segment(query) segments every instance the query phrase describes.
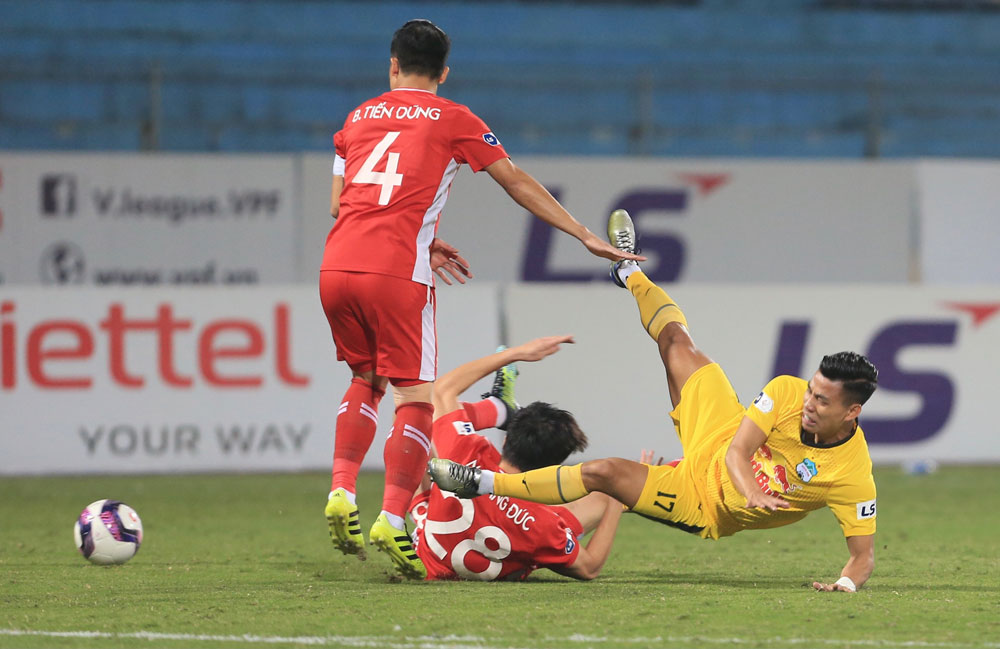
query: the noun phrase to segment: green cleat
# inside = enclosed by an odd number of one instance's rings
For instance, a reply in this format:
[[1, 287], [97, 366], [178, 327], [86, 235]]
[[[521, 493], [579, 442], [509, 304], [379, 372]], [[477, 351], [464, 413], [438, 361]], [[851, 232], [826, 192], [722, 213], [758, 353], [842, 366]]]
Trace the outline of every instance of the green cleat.
[[350, 503], [343, 488], [338, 488], [331, 493], [325, 509], [325, 514], [329, 527], [331, 539], [335, 547], [345, 554], [358, 556], [359, 560], [363, 560], [367, 558], [359, 520], [359, 512], [357, 506]]
[[[636, 232], [632, 219], [625, 209], [616, 209], [610, 215], [608, 221], [608, 241], [621, 251], [633, 254], [638, 252], [636, 245]], [[619, 260], [611, 264], [610, 275], [615, 285], [626, 289], [626, 285], [618, 275], [618, 269], [624, 265], [637, 263], [630, 260]]]
[[[489, 392], [482, 394], [482, 398], [496, 397], [503, 402], [507, 410], [507, 416], [503, 425], [496, 427], [501, 430], [506, 430], [515, 413], [520, 407], [515, 398], [514, 389], [519, 372], [514, 362], [497, 369], [492, 388]], [[508, 348], [504, 344], [496, 348], [498, 353]]]
[[416, 554], [411, 537], [405, 530], [398, 530], [387, 520], [384, 514], [380, 514], [370, 530], [369, 535], [370, 543], [376, 546], [378, 550], [388, 554], [394, 565], [397, 572], [407, 579], [421, 580], [426, 578], [427, 574], [425, 566]]

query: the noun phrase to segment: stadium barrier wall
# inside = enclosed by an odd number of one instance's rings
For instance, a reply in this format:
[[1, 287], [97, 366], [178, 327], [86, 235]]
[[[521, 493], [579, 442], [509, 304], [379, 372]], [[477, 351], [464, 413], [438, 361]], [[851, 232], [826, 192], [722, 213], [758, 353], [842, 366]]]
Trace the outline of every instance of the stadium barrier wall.
[[[910, 162], [848, 162], [515, 157], [514, 161], [538, 179], [588, 228], [603, 236], [611, 209], [627, 208], [641, 229], [640, 245], [650, 261], [646, 265], [650, 278], [665, 282], [906, 282], [913, 275], [915, 258], [914, 164]], [[454, 182], [437, 233], [456, 246], [472, 262], [478, 278], [491, 281], [574, 282], [604, 281], [605, 271], [574, 239], [551, 229], [519, 207], [486, 173], [474, 174], [464, 165]], [[315, 258], [310, 267], [317, 268], [328, 227], [331, 164], [329, 156], [307, 155], [302, 157], [303, 199], [303, 242], [300, 248]], [[817, 261], [835, 255], [827, 264]]]
[[920, 215], [919, 241], [913, 247], [918, 250], [921, 261], [921, 281], [928, 283], [951, 283], [1000, 284], [1000, 181], [1000, 161], [925, 160], [918, 163], [916, 184], [918, 195], [915, 213]]
[[[0, 474], [301, 470], [329, 468], [334, 420], [350, 375], [336, 359], [315, 287], [298, 284], [268, 287], [155, 289], [6, 287], [0, 296]], [[880, 369], [881, 388], [861, 416], [877, 462], [917, 459], [970, 462], [1000, 462], [1000, 445], [991, 402], [997, 376], [993, 350], [1000, 348], [1000, 287], [925, 288], [890, 285], [684, 285], [668, 286], [687, 314], [696, 341], [727, 371], [743, 404], [749, 403], [772, 374], [787, 373], [810, 377], [823, 354], [851, 348], [869, 354]], [[642, 331], [631, 294], [607, 285], [501, 285], [478, 283], [438, 288], [441, 372], [493, 350], [503, 334], [511, 344], [542, 335], [572, 333], [577, 342], [541, 363], [523, 364], [517, 390], [519, 401], [545, 400], [575, 412], [592, 443], [582, 458], [620, 456], [637, 458], [641, 449], [653, 449], [670, 460], [681, 452], [669, 420], [669, 399], [655, 345]], [[386, 398], [380, 410], [379, 434], [364, 466], [380, 468], [382, 447], [392, 416], [392, 399]], [[490, 385], [489, 376], [466, 394], [473, 400]]]
[[[335, 351], [315, 286], [295, 285], [236, 288], [6, 288], [0, 296], [0, 474], [287, 470], [328, 468], [332, 456], [334, 421], [351, 376], [347, 366], [336, 361]], [[493, 350], [499, 335], [496, 285], [463, 286], [461, 292], [439, 291], [439, 362], [450, 367]], [[369, 458], [370, 466], [380, 466], [382, 445], [392, 419], [393, 403], [389, 396], [380, 408], [380, 434]], [[487, 391], [489, 380], [477, 387]]]
[[301, 227], [297, 170], [294, 157], [286, 155], [120, 154], [3, 154], [0, 162], [0, 283], [64, 285], [214, 285], [290, 283], [301, 277], [297, 261]]
[[[650, 276], [661, 282], [731, 282], [1000, 283], [995, 251], [1000, 247], [1000, 161], [861, 162], [519, 157], [517, 161], [557, 195], [584, 224], [599, 234], [611, 207], [626, 206], [639, 223]], [[0, 285], [214, 285], [313, 282], [331, 222], [329, 215], [331, 155], [69, 154], [0, 153]], [[549, 229], [515, 205], [488, 176], [464, 169], [454, 184], [438, 233], [464, 252], [480, 281], [586, 282], [603, 279], [603, 271], [573, 239]]]
[[[994, 352], [1000, 348], [1000, 285], [981, 287], [918, 287], [887, 285], [684, 285], [666, 286], [686, 314], [695, 342], [726, 371], [742, 403], [748, 406], [769, 379], [781, 373], [811, 378], [823, 355], [851, 349], [868, 355], [880, 370], [880, 388], [865, 407], [861, 420], [876, 461], [889, 462], [929, 459], [959, 462], [1000, 461], [1000, 444], [991, 398], [998, 376]], [[633, 297], [618, 288], [571, 286], [558, 287], [520, 285], [510, 287], [505, 298], [509, 337], [515, 341], [558, 332], [574, 333], [578, 344], [550, 361], [524, 368], [518, 386], [519, 400], [548, 399], [576, 412], [592, 441], [587, 457], [617, 456], [636, 457], [641, 449], [654, 449], [670, 460], [682, 455], [668, 414], [671, 408], [663, 369], [656, 346], [641, 327]]]

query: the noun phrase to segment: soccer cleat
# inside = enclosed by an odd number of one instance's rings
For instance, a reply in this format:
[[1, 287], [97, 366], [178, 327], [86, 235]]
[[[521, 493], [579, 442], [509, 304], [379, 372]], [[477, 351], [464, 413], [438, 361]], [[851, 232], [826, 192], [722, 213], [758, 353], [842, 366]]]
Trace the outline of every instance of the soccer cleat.
[[430, 478], [441, 490], [452, 492], [461, 498], [472, 498], [480, 495], [478, 490], [482, 473], [481, 469], [475, 467], [463, 465], [443, 458], [431, 458], [428, 463], [428, 473]]
[[366, 560], [366, 553], [363, 546], [364, 542], [360, 526], [358, 508], [347, 499], [346, 494], [343, 488], [338, 488], [331, 493], [325, 509], [325, 514], [329, 527], [331, 539], [335, 547], [345, 554], [356, 554], [360, 560]]
[[394, 565], [397, 572], [408, 579], [421, 580], [426, 578], [427, 572], [423, 563], [417, 555], [410, 535], [404, 530], [398, 530], [387, 519], [384, 514], [380, 514], [370, 530], [369, 535], [370, 543], [374, 545], [381, 551], [388, 554]]
[[[507, 416], [503, 425], [496, 427], [501, 430], [506, 430], [514, 415], [520, 407], [515, 398], [514, 389], [519, 372], [515, 363], [511, 363], [500, 368], [496, 372], [492, 389], [488, 392], [481, 395], [483, 399], [495, 397], [501, 400], [506, 407]], [[508, 348], [504, 345], [497, 347], [498, 354]]]
[[[610, 215], [608, 221], [608, 241], [621, 251], [633, 254], [638, 252], [636, 245], [636, 234], [633, 222], [627, 211], [623, 209], [616, 209]], [[623, 265], [636, 264], [631, 260], [619, 260], [611, 263], [610, 277], [618, 287], [627, 288], [625, 283], [619, 276], [618, 271]]]

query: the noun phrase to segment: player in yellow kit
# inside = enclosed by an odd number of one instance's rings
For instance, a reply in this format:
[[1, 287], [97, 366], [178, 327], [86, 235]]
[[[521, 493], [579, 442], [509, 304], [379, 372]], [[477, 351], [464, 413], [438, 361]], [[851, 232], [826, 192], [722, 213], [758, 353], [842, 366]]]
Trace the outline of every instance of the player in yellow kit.
[[[705, 538], [717, 539], [747, 529], [764, 529], [790, 524], [827, 505], [834, 513], [845, 536], [850, 556], [837, 581], [812, 583], [817, 590], [853, 592], [868, 580], [873, 570], [876, 497], [871, 460], [858, 416], [877, 385], [877, 369], [864, 357], [851, 351], [825, 356], [810, 381], [782, 375], [769, 382], [749, 407], [744, 409], [723, 370], [693, 343], [683, 312], [664, 291], [646, 277], [635, 262], [621, 261], [612, 265], [612, 280], [634, 293], [643, 326], [658, 345], [674, 410], [670, 413], [684, 450], [684, 458], [660, 467], [617, 458], [595, 460], [572, 466], [554, 466], [516, 474], [495, 473], [438, 459], [432, 460], [428, 471], [439, 487], [465, 497], [488, 493], [559, 505], [597, 490], [618, 499], [636, 513]], [[622, 210], [616, 210], [608, 221], [609, 239], [625, 252], [635, 251], [635, 233], [630, 217]]]

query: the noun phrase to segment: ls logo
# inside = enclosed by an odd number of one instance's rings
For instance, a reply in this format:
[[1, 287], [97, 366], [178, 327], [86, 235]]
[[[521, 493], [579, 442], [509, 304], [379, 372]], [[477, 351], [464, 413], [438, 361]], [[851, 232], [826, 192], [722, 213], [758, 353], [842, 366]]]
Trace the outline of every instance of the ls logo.
[[[727, 173], [677, 173], [677, 177], [686, 188], [638, 188], [630, 190], [611, 203], [606, 212], [619, 208], [627, 210], [635, 223], [638, 232], [643, 233], [642, 222], [654, 216], [685, 217], [693, 193], [703, 198], [728, 182], [731, 176]], [[569, 282], [585, 282], [606, 279], [607, 270], [559, 271], [550, 267], [555, 230], [537, 218], [532, 218], [522, 265], [521, 280], [526, 281]], [[681, 278], [686, 259], [686, 249], [683, 239], [675, 234], [660, 233], [639, 234], [639, 247], [650, 260], [643, 263], [643, 271], [653, 282], [674, 282]], [[560, 188], [549, 188], [552, 195], [559, 201], [562, 192]]]
[[[880, 391], [891, 391], [915, 394], [919, 399], [921, 406], [913, 416], [901, 418], [867, 417], [862, 414], [862, 425], [869, 442], [887, 444], [908, 443], [926, 439], [935, 435], [945, 426], [953, 410], [956, 390], [952, 379], [942, 371], [907, 371], [900, 367], [899, 360], [909, 348], [924, 346], [936, 346], [949, 347], [955, 344], [958, 324], [955, 320], [935, 321], [906, 321], [892, 322], [876, 332], [870, 342], [866, 355], [879, 371], [878, 389], [873, 398], [877, 399]], [[811, 376], [815, 369], [802, 367], [805, 347], [811, 326], [810, 322], [784, 322], [781, 328], [772, 375]]]

